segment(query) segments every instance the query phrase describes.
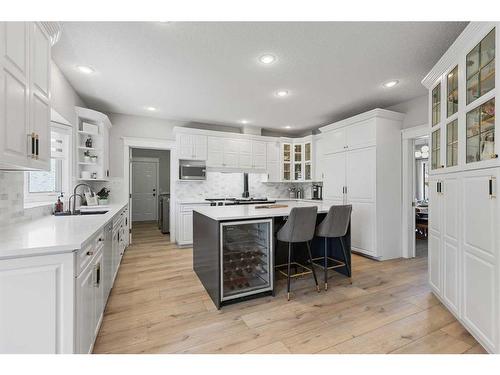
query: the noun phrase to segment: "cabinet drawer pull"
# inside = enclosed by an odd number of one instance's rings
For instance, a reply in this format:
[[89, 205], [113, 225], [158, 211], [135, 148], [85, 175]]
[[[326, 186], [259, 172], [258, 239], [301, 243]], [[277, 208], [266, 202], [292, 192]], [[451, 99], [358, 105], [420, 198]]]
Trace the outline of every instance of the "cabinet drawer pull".
[[35, 154], [35, 140], [34, 133], [30, 133], [32, 134], [28, 134], [28, 149], [29, 156], [30, 158], [34, 158]]
[[96, 277], [94, 286], [99, 288], [101, 276], [100, 268], [100, 263], [99, 263], [95, 265]]

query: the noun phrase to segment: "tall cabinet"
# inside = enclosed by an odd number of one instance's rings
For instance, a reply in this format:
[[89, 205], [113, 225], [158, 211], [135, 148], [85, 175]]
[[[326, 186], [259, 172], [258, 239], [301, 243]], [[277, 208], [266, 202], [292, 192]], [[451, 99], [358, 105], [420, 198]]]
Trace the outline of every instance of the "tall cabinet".
[[500, 177], [499, 148], [496, 138], [499, 126], [495, 114], [497, 88], [500, 84], [496, 71], [498, 67], [496, 53], [500, 46], [498, 34], [500, 23], [472, 22], [467, 26], [459, 37], [422, 82], [429, 90], [429, 130], [431, 142], [431, 166], [429, 184], [429, 283], [435, 294], [482, 345], [491, 353], [500, 353], [500, 268], [499, 264], [500, 242], [499, 218], [500, 206], [497, 196], [497, 184]]
[[0, 169], [13, 170], [48, 170], [50, 166], [50, 80], [51, 46], [57, 39], [59, 28], [57, 23], [37, 22], [0, 22], [0, 114]]
[[351, 246], [354, 251], [382, 260], [400, 257], [401, 239], [400, 235], [401, 189], [401, 138], [400, 133], [403, 114], [380, 109], [376, 109], [321, 128], [321, 133], [316, 140], [316, 179], [323, 182], [323, 199], [336, 204], [352, 204]]

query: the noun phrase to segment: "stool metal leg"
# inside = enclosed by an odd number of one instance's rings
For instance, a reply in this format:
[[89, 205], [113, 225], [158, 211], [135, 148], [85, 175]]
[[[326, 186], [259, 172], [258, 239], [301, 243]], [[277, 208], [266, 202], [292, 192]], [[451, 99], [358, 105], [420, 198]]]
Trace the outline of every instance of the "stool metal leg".
[[318, 292], [320, 292], [320, 289], [318, 283], [316, 274], [314, 268], [311, 251], [310, 248], [309, 241], [306, 241], [308, 252], [310, 262], [311, 266], [312, 274], [313, 272], [314, 279], [316, 286]]
[[326, 237], [324, 237], [324, 282], [325, 292], [328, 288], [328, 256], [327, 247], [328, 241], [327, 243], [328, 238]]
[[351, 285], [352, 283], [351, 275], [352, 275], [348, 260], [347, 259], [346, 251], [345, 246], [344, 239], [343, 237], [339, 237], [343, 254], [344, 258], [344, 259], [348, 273], [350, 280]]
[[289, 242], [288, 251], [288, 263], [287, 282], [287, 299], [289, 302], [290, 298], [290, 283], [291, 265], [291, 256], [292, 244], [293, 243]]

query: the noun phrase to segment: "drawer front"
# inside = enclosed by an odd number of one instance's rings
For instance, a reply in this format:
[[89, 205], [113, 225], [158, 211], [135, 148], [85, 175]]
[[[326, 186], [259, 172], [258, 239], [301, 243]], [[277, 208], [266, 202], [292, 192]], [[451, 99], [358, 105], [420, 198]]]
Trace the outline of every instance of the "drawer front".
[[195, 209], [201, 207], [205, 207], [211, 205], [208, 203], [204, 204], [190, 205], [180, 205], [180, 211], [183, 212], [191, 212]]
[[97, 253], [104, 245], [104, 232], [105, 231], [101, 230], [83, 245], [84, 246], [78, 251], [76, 259], [76, 269], [75, 271], [78, 276], [92, 260]]

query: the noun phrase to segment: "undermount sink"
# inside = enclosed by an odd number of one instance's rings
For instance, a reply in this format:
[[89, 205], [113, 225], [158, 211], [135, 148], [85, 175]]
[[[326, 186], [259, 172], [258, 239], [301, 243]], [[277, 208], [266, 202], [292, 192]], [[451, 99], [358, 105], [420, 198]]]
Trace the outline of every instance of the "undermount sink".
[[86, 211], [80, 212], [82, 211], [76, 211], [74, 214], [68, 211], [63, 212], [61, 213], [54, 213], [55, 216], [81, 216], [96, 215], [100, 215], [104, 214], [108, 212], [108, 210], [104, 210], [106, 211]]

